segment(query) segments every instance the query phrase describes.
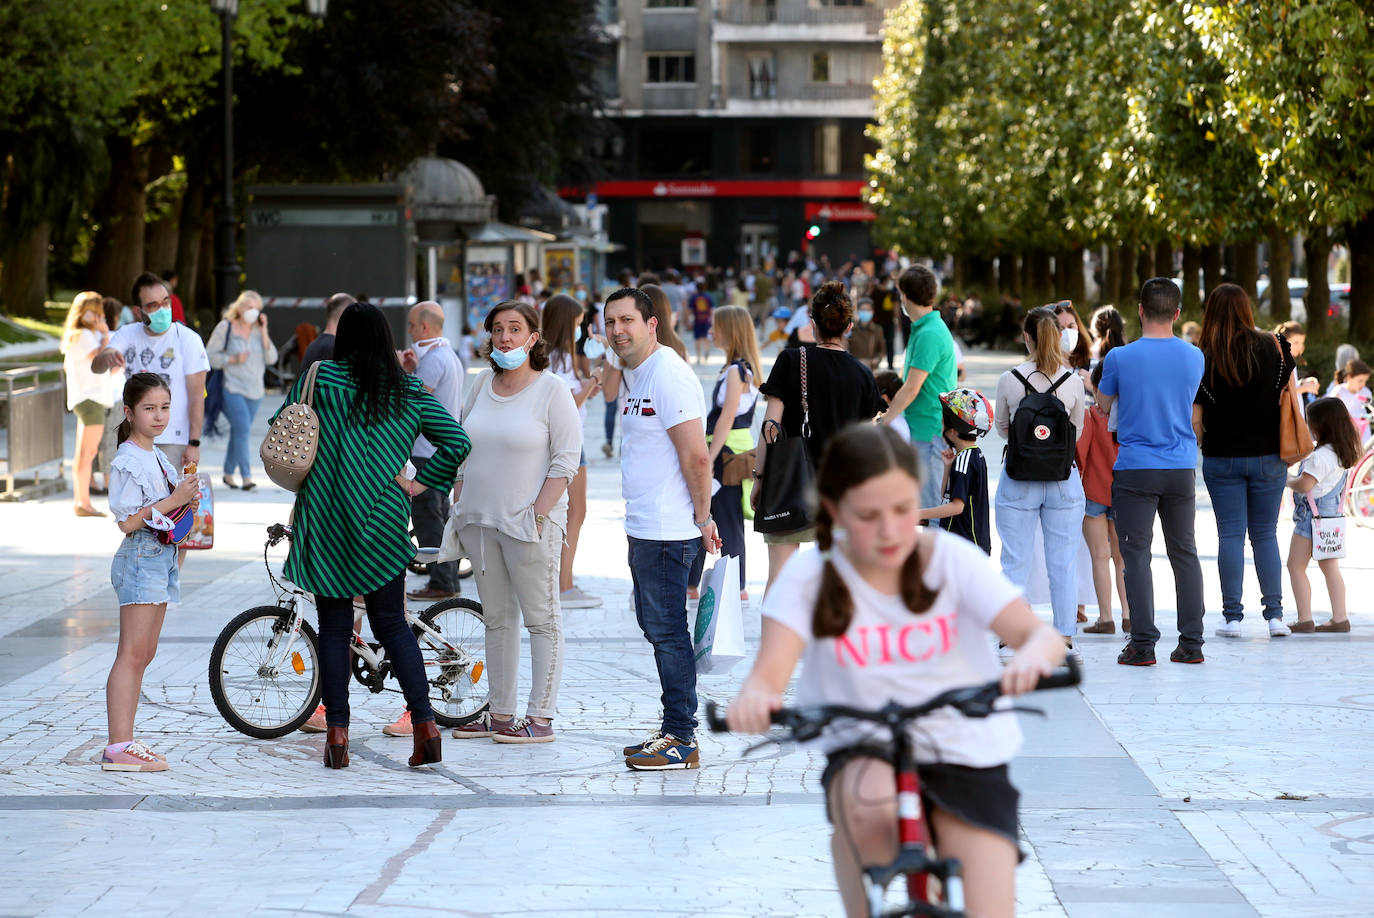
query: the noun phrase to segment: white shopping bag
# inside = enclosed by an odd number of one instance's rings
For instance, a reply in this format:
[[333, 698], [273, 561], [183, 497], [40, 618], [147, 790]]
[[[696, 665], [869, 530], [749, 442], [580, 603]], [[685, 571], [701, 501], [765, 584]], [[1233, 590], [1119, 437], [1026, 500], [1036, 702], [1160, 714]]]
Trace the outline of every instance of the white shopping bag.
[[1314, 560], [1338, 559], [1347, 557], [1346, 542], [1346, 520], [1344, 516], [1324, 517], [1317, 515], [1316, 505], [1309, 492], [1307, 499], [1313, 515], [1312, 526], [1312, 556]]
[[696, 669], [699, 674], [724, 674], [745, 657], [741, 601], [739, 597], [739, 559], [733, 555], [721, 558], [708, 572], [703, 580], [693, 633], [693, 640]]

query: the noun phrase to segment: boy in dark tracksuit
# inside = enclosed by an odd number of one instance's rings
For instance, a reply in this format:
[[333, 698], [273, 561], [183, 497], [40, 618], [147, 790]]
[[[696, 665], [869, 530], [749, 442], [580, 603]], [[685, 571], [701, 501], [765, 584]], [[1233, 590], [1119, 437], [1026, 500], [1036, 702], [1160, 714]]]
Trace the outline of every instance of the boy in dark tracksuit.
[[945, 422], [944, 438], [951, 448], [945, 452], [945, 477], [943, 489], [943, 503], [938, 507], [921, 509], [921, 519], [938, 520], [941, 528], [959, 535], [975, 543], [987, 554], [991, 554], [988, 478], [986, 461], [976, 442], [977, 437], [985, 435], [992, 425], [992, 407], [985, 397], [973, 389], [961, 388], [941, 395]]

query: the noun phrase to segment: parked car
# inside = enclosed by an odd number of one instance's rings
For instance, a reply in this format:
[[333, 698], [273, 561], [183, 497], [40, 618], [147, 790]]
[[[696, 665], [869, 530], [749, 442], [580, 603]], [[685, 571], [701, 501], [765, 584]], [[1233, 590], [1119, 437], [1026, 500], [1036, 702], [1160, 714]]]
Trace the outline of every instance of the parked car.
[[[1293, 277], [1288, 280], [1289, 295], [1292, 319], [1304, 323], [1308, 320], [1305, 300], [1308, 284], [1307, 278]], [[1327, 314], [1329, 318], [1343, 318], [1348, 315], [1350, 299], [1350, 284], [1333, 282], [1329, 284], [1330, 300]], [[1258, 311], [1269, 313], [1270, 309], [1269, 284], [1268, 279], [1261, 279], [1258, 283]]]

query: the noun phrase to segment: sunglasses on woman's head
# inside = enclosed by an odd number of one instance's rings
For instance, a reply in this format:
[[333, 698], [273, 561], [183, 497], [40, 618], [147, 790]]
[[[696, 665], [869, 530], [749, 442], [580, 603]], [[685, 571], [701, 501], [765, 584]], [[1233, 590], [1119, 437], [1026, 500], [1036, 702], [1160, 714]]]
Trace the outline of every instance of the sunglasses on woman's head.
[[1073, 311], [1073, 306], [1072, 301], [1064, 300], [1053, 305], [1053, 310], [1056, 314]]

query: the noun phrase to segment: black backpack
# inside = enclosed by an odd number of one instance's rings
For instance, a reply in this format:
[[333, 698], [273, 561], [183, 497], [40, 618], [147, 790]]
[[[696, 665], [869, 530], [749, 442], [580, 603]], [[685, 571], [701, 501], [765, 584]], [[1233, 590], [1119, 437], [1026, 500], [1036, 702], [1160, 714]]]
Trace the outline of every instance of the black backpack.
[[1005, 463], [1005, 472], [1012, 479], [1024, 481], [1063, 481], [1069, 477], [1075, 454], [1075, 431], [1064, 405], [1054, 394], [1055, 390], [1073, 375], [1067, 371], [1044, 392], [1034, 390], [1028, 380], [1015, 370], [1009, 371], [1024, 385], [1025, 392], [1016, 409], [1009, 426], [1009, 440]]

